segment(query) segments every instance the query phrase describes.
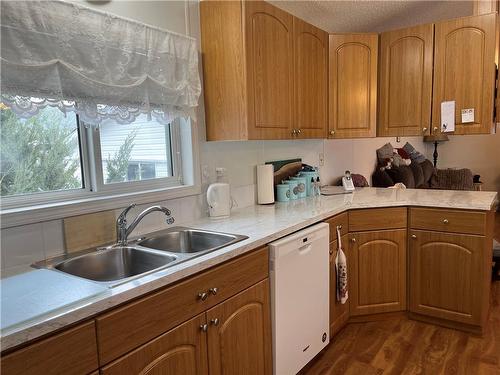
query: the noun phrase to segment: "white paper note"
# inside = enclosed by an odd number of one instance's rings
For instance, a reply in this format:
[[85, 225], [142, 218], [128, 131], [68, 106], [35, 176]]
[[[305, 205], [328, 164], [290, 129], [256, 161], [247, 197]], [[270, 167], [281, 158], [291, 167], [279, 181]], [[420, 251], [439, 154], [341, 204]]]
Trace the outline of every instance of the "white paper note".
[[455, 129], [455, 101], [447, 101], [441, 103], [441, 132], [453, 132]]
[[462, 109], [461, 111], [461, 115], [462, 123], [473, 123], [474, 121], [474, 108], [471, 108], [467, 109]]

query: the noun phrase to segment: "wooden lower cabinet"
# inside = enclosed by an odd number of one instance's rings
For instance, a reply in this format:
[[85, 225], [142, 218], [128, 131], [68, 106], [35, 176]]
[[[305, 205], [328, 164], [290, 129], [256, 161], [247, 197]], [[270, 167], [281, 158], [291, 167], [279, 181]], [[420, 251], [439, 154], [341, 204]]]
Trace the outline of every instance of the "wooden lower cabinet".
[[198, 375], [208, 374], [208, 367], [206, 332], [202, 329], [206, 323], [206, 319], [205, 312], [158, 337], [121, 358], [101, 369], [101, 375], [142, 374], [154, 375], [169, 374]]
[[57, 375], [61, 374], [72, 375], [88, 374], [98, 369], [98, 361], [94, 321], [90, 321], [69, 329], [9, 354], [1, 357], [0, 373], [3, 375], [36, 375], [40, 374], [49, 375]]
[[[337, 276], [335, 262], [338, 249], [338, 242], [336, 240], [330, 243], [330, 337], [332, 337], [336, 334], [346, 325], [349, 318], [349, 307], [350, 299], [347, 300], [346, 303], [342, 304], [336, 299], [336, 284]], [[348, 271], [349, 273], [350, 262], [350, 258], [348, 246], [348, 234], [341, 236], [342, 247], [347, 259], [348, 265]]]
[[[484, 289], [489, 287], [489, 279], [484, 286], [484, 275], [490, 271], [486, 268], [484, 259], [485, 237], [472, 235], [414, 230], [410, 230], [410, 279], [410, 312], [446, 320], [474, 325], [482, 324], [484, 305]], [[488, 262], [491, 266], [491, 256]]]
[[406, 229], [388, 230], [350, 233], [350, 253], [349, 282], [350, 312], [351, 316], [400, 311], [406, 310]]
[[243, 374], [272, 374], [271, 325], [270, 318], [269, 279], [266, 279], [228, 299], [209, 310], [176, 327], [106, 366], [100, 370], [102, 375], [141, 374], [155, 375], [172, 374], [192, 375]]
[[271, 324], [270, 319], [269, 279], [266, 279], [207, 311], [208, 333], [208, 345], [209, 371], [210, 375], [229, 374], [249, 375], [258, 374], [272, 374]]

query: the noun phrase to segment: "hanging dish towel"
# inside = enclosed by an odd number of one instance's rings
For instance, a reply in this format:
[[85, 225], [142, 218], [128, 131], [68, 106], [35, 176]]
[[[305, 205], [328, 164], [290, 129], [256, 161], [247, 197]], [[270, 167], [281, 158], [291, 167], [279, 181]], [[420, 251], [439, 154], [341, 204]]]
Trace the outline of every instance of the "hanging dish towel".
[[347, 262], [345, 254], [342, 249], [340, 230], [339, 226], [336, 227], [337, 233], [338, 248], [337, 255], [335, 260], [337, 280], [336, 278], [336, 295], [337, 299], [341, 304], [345, 304], [348, 299], [347, 271]]

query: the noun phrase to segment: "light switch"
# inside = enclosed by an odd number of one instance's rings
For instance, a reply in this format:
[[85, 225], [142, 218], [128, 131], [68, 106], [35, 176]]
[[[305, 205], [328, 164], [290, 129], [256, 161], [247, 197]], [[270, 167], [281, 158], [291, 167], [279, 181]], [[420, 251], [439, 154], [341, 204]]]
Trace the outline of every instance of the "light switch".
[[474, 108], [471, 108], [467, 109], [462, 109], [461, 112], [461, 122], [464, 123], [473, 123], [474, 121]]

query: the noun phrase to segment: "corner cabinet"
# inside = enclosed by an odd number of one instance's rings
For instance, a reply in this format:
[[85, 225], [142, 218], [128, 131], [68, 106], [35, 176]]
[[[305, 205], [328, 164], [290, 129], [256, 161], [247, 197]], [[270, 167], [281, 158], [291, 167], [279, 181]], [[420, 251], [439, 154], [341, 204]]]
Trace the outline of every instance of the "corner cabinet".
[[433, 23], [414, 27], [382, 33], [380, 37], [379, 97], [378, 136], [413, 136], [430, 134], [431, 124], [431, 117], [434, 29]]
[[399, 229], [395, 230], [381, 230], [366, 232], [351, 233], [349, 237], [351, 242], [350, 247], [351, 264], [350, 271], [350, 312], [351, 316], [401, 311], [406, 311], [406, 229]]
[[207, 134], [207, 140], [293, 139], [298, 138], [325, 138], [327, 112], [326, 102], [327, 94], [327, 34], [284, 11], [264, 1], [201, 1], [200, 6], [201, 38]]
[[376, 133], [377, 97], [377, 71], [378, 49], [378, 34], [330, 34], [329, 39], [329, 119], [328, 138], [352, 138], [375, 137]]
[[[455, 101], [455, 129], [454, 134], [488, 134], [492, 131], [494, 115], [496, 55], [498, 51], [498, 22], [496, 13], [484, 15], [462, 18], [436, 23], [435, 28], [434, 86], [433, 91], [433, 132], [441, 132], [441, 119], [440, 108], [443, 101]], [[463, 123], [461, 117], [461, 109], [474, 109], [474, 121], [469, 123]]]

